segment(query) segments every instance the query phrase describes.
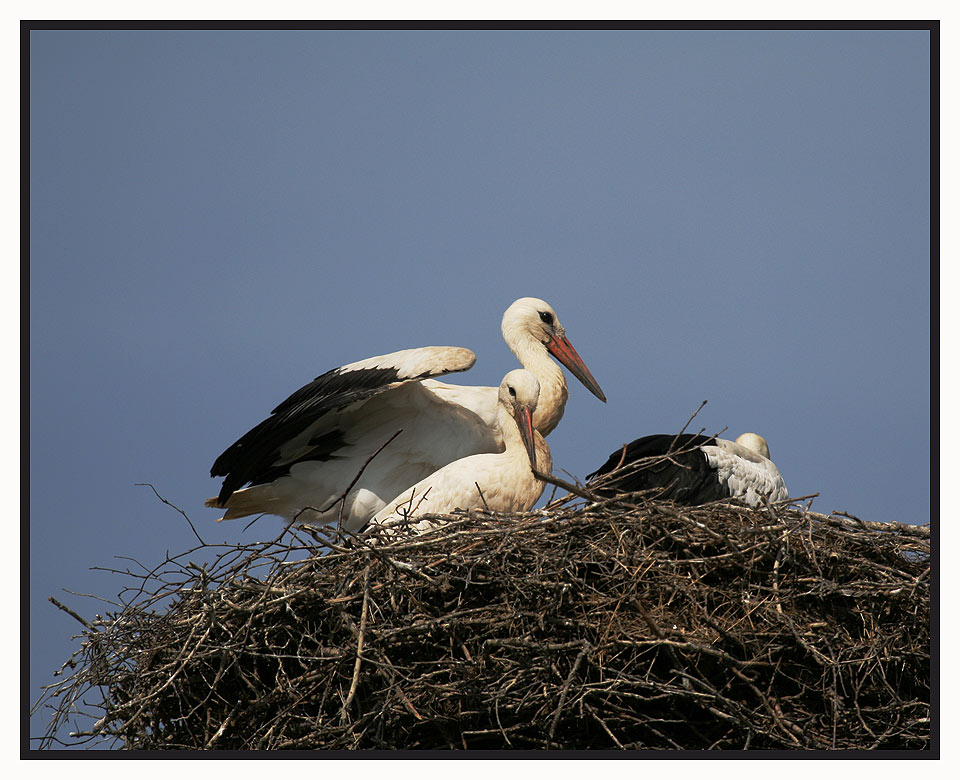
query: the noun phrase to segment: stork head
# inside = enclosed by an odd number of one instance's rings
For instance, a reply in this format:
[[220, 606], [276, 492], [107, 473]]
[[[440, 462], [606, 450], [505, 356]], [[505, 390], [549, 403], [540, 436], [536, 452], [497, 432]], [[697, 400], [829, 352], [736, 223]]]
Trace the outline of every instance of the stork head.
[[540, 344], [563, 365], [592, 393], [602, 401], [606, 401], [604, 393], [566, 336], [565, 331], [552, 307], [542, 299], [531, 297], [525, 297], [517, 300], [509, 306], [502, 318], [501, 328], [504, 339], [516, 353], [515, 346], [532, 339]]
[[524, 369], [517, 369], [508, 373], [504, 378], [499, 388], [499, 402], [515, 421], [532, 467], [536, 469], [536, 459], [534, 441], [533, 415], [538, 401], [540, 390], [539, 382], [534, 374]]
[[743, 433], [734, 441], [738, 444], [759, 454], [769, 460], [770, 458], [770, 453], [768, 445], [765, 439], [761, 436], [754, 433]]

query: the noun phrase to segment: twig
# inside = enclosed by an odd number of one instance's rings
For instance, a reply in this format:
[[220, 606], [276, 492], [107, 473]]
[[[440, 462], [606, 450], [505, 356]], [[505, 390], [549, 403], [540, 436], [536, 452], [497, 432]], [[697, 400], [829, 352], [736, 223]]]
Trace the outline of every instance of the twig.
[[591, 649], [589, 642], [585, 638], [582, 642], [582, 648], [576, 658], [567, 677], [561, 692], [557, 709], [554, 715], [548, 735], [548, 740], [552, 742], [554, 737], [559, 720], [570, 686], [582, 660]]
[[479, 484], [475, 481], [475, 485], [477, 489], [479, 495], [486, 511], [489, 511], [489, 507], [484, 496]]
[[708, 400], [703, 400], [694, 412], [688, 419], [679, 432], [675, 436], [671, 443], [669, 450], [672, 451], [680, 437], [689, 425], [702, 409], [708, 402]]
[[616, 465], [611, 471], [615, 471], [620, 468], [623, 464], [625, 460], [628, 445], [625, 443], [622, 445], [620, 457]]
[[91, 631], [93, 630], [89, 623], [71, 609], [64, 605], [55, 598], [51, 596], [47, 599], [58, 608], [66, 613], [82, 624], [87, 629]]
[[363, 600], [359, 630], [357, 642], [356, 657], [351, 685], [348, 694], [341, 711], [341, 721], [346, 722], [348, 718], [348, 711], [357, 689], [362, 659], [362, 654], [367, 622], [369, 597], [370, 590], [369, 585], [370, 564], [368, 563], [364, 571]]
[[536, 469], [532, 469], [534, 476], [542, 481], [555, 485], [562, 488], [575, 495], [593, 502], [601, 502], [603, 499], [588, 491], [554, 476], [543, 473]]
[[835, 512], [830, 516], [823, 516], [826, 522], [843, 527], [857, 527], [874, 531], [899, 533], [929, 540], [930, 534], [930, 525], [915, 525], [893, 522], [887, 522], [865, 521], [844, 512]]
[[191, 529], [201, 545], [207, 545], [199, 535], [190, 519], [184, 511], [161, 496], [153, 485], [149, 483], [134, 483], [135, 486], [146, 486], [150, 488], [158, 499], [163, 503], [173, 508], [183, 516], [187, 521]]

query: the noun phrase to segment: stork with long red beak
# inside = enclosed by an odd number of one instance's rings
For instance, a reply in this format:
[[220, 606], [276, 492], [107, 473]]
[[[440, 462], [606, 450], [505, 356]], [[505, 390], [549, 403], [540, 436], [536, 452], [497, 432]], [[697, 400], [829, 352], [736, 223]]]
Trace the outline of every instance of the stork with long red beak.
[[[433, 377], [468, 370], [477, 358], [471, 350], [457, 347], [422, 347], [370, 358], [328, 371], [307, 384], [274, 409], [272, 415], [245, 434], [216, 459], [210, 475], [225, 477], [219, 495], [206, 505], [226, 509], [223, 520], [264, 513], [311, 523], [339, 522], [350, 531], [360, 530], [389, 500], [449, 463], [476, 454], [502, 452], [504, 444], [497, 422], [498, 387], [464, 386], [438, 382]], [[501, 330], [508, 347], [539, 382], [540, 396], [533, 417], [538, 470], [550, 472], [550, 453], [543, 439], [561, 420], [568, 394], [565, 378], [553, 355], [599, 399], [606, 400], [602, 390], [570, 342], [552, 306], [537, 298], [520, 298], [503, 315]]]
[[444, 521], [433, 518], [417, 520], [427, 514], [447, 514], [456, 509], [485, 509], [497, 512], [515, 512], [530, 509], [540, 497], [545, 484], [535, 477], [532, 470], [537, 464], [533, 418], [540, 390], [538, 381], [532, 373], [523, 369], [516, 369], [507, 374], [499, 387], [496, 426], [504, 443], [503, 452], [473, 455], [450, 463], [388, 501], [371, 521], [370, 529], [388, 535], [404, 528], [414, 532], [423, 532]]

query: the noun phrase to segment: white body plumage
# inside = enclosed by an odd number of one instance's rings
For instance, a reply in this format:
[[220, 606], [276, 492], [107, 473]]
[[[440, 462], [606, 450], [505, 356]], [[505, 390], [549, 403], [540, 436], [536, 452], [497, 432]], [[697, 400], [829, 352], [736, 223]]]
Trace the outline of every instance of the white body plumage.
[[737, 498], [752, 506], [758, 506], [767, 498], [772, 501], [787, 500], [788, 492], [779, 470], [769, 458], [769, 449], [765, 440], [756, 434], [748, 433], [742, 435], [734, 442], [716, 438], [716, 445], [700, 447], [708, 463], [716, 472], [716, 478], [729, 496]]
[[[496, 426], [504, 443], [503, 452], [476, 454], [450, 463], [388, 501], [371, 522], [371, 529], [386, 529], [404, 527], [419, 532], [434, 526], [435, 520], [416, 520], [424, 515], [449, 513], [455, 509], [486, 509], [499, 512], [524, 511], [532, 507], [541, 495], [544, 484], [533, 475], [532, 468], [543, 455], [537, 448], [532, 421], [539, 393], [539, 384], [534, 374], [518, 368], [506, 375], [498, 390]], [[541, 436], [541, 447], [547, 447]]]

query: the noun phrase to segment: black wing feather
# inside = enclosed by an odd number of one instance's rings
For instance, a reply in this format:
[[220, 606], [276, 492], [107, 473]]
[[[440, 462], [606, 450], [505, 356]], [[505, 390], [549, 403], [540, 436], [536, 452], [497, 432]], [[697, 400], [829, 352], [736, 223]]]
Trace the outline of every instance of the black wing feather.
[[[222, 506], [234, 491], [245, 485], [267, 483], [288, 472], [292, 463], [277, 465], [281, 448], [324, 415], [376, 395], [402, 381], [426, 378], [430, 373], [415, 377], [401, 377], [396, 367], [348, 370], [336, 369], [327, 372], [296, 391], [272, 411], [271, 415], [241, 437], [218, 457], [211, 468], [211, 477], [225, 476], [218, 499]], [[300, 460], [326, 460], [343, 444], [342, 432], [334, 429], [319, 433], [310, 443], [314, 450]]]
[[680, 435], [656, 434], [639, 438], [612, 453], [605, 463], [587, 477], [588, 482], [597, 482], [592, 487], [598, 494], [611, 496], [616, 494], [655, 490], [654, 497], [692, 506], [726, 498], [727, 494], [718, 480], [716, 470], [710, 466], [700, 447], [715, 444], [715, 438], [700, 435], [686, 434]]

